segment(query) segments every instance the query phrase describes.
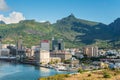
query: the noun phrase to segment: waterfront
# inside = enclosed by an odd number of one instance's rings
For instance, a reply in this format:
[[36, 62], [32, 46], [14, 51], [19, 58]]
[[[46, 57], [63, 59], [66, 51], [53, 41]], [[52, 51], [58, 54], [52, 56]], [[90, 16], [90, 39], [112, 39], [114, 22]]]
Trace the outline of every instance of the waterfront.
[[38, 67], [31, 65], [18, 64], [6, 62], [0, 61], [0, 80], [38, 80], [38, 78], [48, 76], [58, 74], [67, 73], [69, 72], [58, 72], [53, 69], [49, 69], [40, 67]]

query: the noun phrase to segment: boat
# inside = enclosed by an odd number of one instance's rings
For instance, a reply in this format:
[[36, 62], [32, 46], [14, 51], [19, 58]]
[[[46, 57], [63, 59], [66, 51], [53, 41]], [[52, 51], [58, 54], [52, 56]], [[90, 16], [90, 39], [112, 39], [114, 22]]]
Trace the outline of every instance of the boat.
[[51, 69], [53, 69], [53, 66], [51, 65], [47, 65], [44, 67]]
[[64, 66], [56, 66], [54, 69], [57, 71], [68, 71], [66, 67]]

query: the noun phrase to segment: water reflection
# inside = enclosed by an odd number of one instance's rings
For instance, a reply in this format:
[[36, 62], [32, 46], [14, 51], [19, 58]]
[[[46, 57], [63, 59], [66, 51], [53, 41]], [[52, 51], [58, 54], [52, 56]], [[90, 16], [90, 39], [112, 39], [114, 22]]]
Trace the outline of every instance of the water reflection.
[[35, 66], [35, 70], [38, 70], [44, 72], [50, 72], [50, 69], [46, 68], [40, 67]]
[[48, 69], [46, 68], [33, 66], [31, 65], [17, 64], [6, 62], [0, 62], [0, 66], [1, 64], [0, 69], [0, 80], [38, 80], [38, 78], [46, 76], [55, 75], [56, 74], [65, 73], [67, 72], [58, 72], [53, 69]]

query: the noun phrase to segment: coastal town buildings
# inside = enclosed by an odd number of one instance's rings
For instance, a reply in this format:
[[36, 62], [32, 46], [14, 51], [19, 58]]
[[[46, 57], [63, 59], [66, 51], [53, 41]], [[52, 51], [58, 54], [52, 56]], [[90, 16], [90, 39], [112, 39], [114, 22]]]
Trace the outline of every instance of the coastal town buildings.
[[32, 52], [32, 50], [28, 48], [25, 50], [26, 57], [30, 58], [33, 57]]
[[5, 56], [9, 57], [10, 55], [10, 50], [6, 48], [7, 49], [1, 49], [1, 56]]
[[50, 53], [50, 57], [58, 57], [62, 59], [60, 60], [67, 60], [71, 58], [72, 58], [72, 54], [68, 53], [70, 52], [62, 51], [55, 51]]
[[56, 39], [52, 38], [52, 48], [53, 52], [55, 49], [56, 51], [59, 50], [64, 50], [64, 44], [63, 39]]
[[40, 50], [40, 48], [38, 49], [36, 49], [35, 54], [35, 59], [37, 64], [48, 64], [50, 61], [50, 53], [48, 51], [44, 50]]
[[87, 46], [83, 48], [83, 52], [86, 56], [87, 54], [87, 57], [98, 57], [99, 56], [98, 53], [98, 47], [96, 46]]
[[35, 49], [35, 59], [37, 64], [48, 64], [50, 61], [50, 54], [49, 49], [50, 45], [49, 47], [49, 41], [47, 40], [42, 40], [40, 44], [40, 46]]
[[0, 35], [0, 55], [1, 57], [1, 53], [2, 45], [2, 37]]
[[60, 63], [61, 62], [61, 58], [59, 57], [50, 57], [50, 63]]
[[16, 55], [19, 60], [20, 58], [20, 61], [24, 60], [22, 59], [26, 57], [25, 52], [25, 48], [23, 46], [23, 41], [21, 36], [20, 36], [17, 42], [17, 46]]
[[50, 45], [49, 40], [42, 40], [40, 44], [41, 50], [51, 51], [50, 50]]
[[74, 56], [79, 59], [85, 58], [84, 57], [84, 55], [82, 53], [78, 52], [76, 52]]

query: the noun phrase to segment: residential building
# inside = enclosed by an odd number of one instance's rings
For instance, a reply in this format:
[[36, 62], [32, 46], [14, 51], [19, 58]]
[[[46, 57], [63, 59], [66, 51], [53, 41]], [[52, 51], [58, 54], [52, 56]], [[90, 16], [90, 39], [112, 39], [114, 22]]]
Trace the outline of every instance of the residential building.
[[62, 59], [60, 60], [67, 60], [71, 58], [72, 58], [72, 54], [68, 53], [70, 52], [62, 51], [55, 51], [50, 53], [50, 57], [58, 57]]
[[84, 54], [86, 54], [88, 58], [89, 57], [98, 57], [98, 47], [96, 46], [87, 46], [83, 48], [83, 49]]

